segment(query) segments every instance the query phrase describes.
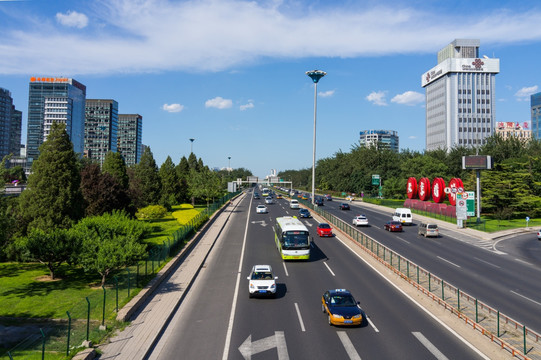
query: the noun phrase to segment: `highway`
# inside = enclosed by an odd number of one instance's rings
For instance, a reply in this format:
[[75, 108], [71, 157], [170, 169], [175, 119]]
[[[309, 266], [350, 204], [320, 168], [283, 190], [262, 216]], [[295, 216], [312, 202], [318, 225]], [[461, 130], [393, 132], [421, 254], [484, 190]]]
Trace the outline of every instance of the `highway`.
[[403, 233], [389, 233], [383, 229], [383, 224], [391, 218], [392, 210], [387, 209], [379, 211], [363, 206], [358, 202], [351, 203], [351, 212], [338, 209], [339, 201], [325, 202], [324, 209], [350, 224], [355, 215], [364, 214], [368, 217], [371, 226], [358, 229], [398, 253], [465, 292], [527, 326], [537, 332], [541, 332], [541, 279], [541, 241], [537, 240], [535, 234], [519, 235], [499, 241], [495, 244], [493, 240], [483, 240], [470, 237], [456, 231], [440, 229], [440, 238], [425, 238], [417, 235], [417, 226], [419, 222], [413, 214], [414, 226], [405, 226]]
[[[289, 210], [287, 200], [276, 200], [276, 204], [268, 205], [269, 214], [255, 214], [255, 207], [264, 202], [247, 196], [237, 207], [234, 215], [218, 240], [191, 289], [165, 330], [149, 359], [324, 359], [477, 359], [486, 358], [454, 334], [384, 279], [337, 238], [318, 238], [315, 230], [316, 222], [312, 219], [303, 219], [314, 239], [310, 262], [283, 262], [274, 244], [273, 224], [277, 216], [296, 215], [297, 210]], [[329, 327], [326, 316], [321, 312], [321, 296], [326, 289], [348, 288], [368, 315], [368, 325], [356, 328]], [[248, 298], [247, 279], [251, 267], [256, 264], [270, 264], [279, 278], [277, 298]]]

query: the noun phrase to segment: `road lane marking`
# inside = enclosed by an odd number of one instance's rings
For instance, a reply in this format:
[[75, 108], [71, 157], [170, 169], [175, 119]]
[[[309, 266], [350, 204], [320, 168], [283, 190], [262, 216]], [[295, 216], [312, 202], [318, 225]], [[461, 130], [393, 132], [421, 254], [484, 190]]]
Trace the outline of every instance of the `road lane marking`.
[[381, 272], [361, 256], [357, 253], [347, 244], [337, 236], [335, 238], [342, 243], [345, 247], [349, 249], [353, 255], [357, 257], [375, 272], [385, 281], [408, 299], [414, 304], [423, 312], [430, 317], [453, 335], [474, 352], [481, 358], [485, 360], [490, 360], [490, 358], [485, 355], [454, 330], [433, 314], [424, 307], [417, 301], [389, 279]]
[[366, 317], [366, 318], [368, 322], [372, 327], [376, 333], [379, 333], [379, 330], [371, 320], [370, 318]]
[[514, 291], [511, 290], [510, 292], [525, 299], [530, 301], [536, 304], [541, 306], [541, 303], [531, 299]]
[[295, 306], [298, 317], [301, 328], [301, 329], [304, 333], [306, 331], [305, 328], [300, 311], [297, 303], [294, 304]]
[[[223, 355], [221, 360], [227, 360], [230, 346], [234, 320], [239, 290], [243, 260], [247, 239], [247, 235], [251, 213], [248, 213], [245, 228], [245, 232], [241, 251], [239, 264], [236, 282], [232, 304], [230, 316], [226, 336]], [[251, 208], [253, 198], [251, 198], [249, 207]]]
[[286, 276], [289, 276], [287, 268], [285, 262], [282, 262]]
[[477, 260], [478, 260], [488, 265], [492, 266], [496, 268], [500, 268], [502, 267], [493, 264], [487, 261], [480, 259], [476, 257], [473, 258]]
[[515, 261], [517, 261], [530, 266], [532, 266], [534, 265], [530, 263], [520, 259], [516, 258], [515, 257]]
[[456, 267], [460, 268], [462, 267], [450, 261], [439, 256], [436, 257]]
[[343, 345], [348, 355], [351, 360], [361, 360], [361, 358], [355, 348], [345, 331], [338, 331], [337, 334]]
[[420, 342], [439, 360], [447, 360], [449, 359], [431, 343], [422, 333], [418, 332], [412, 332], [412, 333], [418, 340]]
[[406, 243], [411, 244], [410, 242], [398, 236], [396, 236], [396, 238]]
[[328, 266], [326, 262], [324, 262], [324, 265], [327, 267], [328, 271], [333, 275], [331, 276], [335, 276], [334, 272], [333, 272], [329, 266]]
[[287, 346], [284, 333], [283, 331], [275, 331], [275, 335], [269, 337], [254, 341], [253, 342], [251, 333], [247, 338], [241, 345], [238, 349], [244, 359], [251, 359], [253, 355], [275, 348], [277, 348], [278, 356], [278, 360], [289, 360], [289, 356], [287, 350]]

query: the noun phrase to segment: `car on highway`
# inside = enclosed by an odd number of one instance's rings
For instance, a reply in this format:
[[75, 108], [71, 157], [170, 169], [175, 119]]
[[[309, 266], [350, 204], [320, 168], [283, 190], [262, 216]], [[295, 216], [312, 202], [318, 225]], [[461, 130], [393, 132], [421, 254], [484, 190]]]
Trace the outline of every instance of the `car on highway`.
[[537, 233], [537, 239], [540, 240], [541, 240], [541, 231], [540, 229]]
[[298, 209], [300, 208], [298, 200], [294, 199], [293, 198], [290, 202], [290, 209]]
[[276, 199], [282, 199], [283, 198], [282, 194], [278, 193], [277, 195], [276, 193]]
[[294, 191], [290, 191], [289, 195], [292, 197], [295, 196], [296, 192]]
[[367, 217], [364, 215], [358, 215], [352, 220], [353, 225], [358, 226], [367, 226], [369, 225]]
[[250, 274], [247, 278], [249, 282], [248, 288], [249, 292], [249, 297], [251, 298], [256, 295], [275, 296], [276, 294], [276, 280], [279, 278], [273, 274], [272, 267], [269, 265], [254, 265], [251, 270]]
[[317, 234], [321, 237], [332, 237], [333, 235], [332, 228], [329, 224], [325, 223], [319, 223], [317, 227]]
[[309, 196], [309, 195], [303, 193], [301, 197], [302, 200], [308, 200]]
[[268, 204], [273, 204], [273, 200], [272, 197], [269, 196], [265, 198], [265, 203]]
[[258, 205], [256, 208], [256, 213], [263, 213], [263, 214], [268, 212], [268, 210], [266, 206], [264, 205]]
[[328, 201], [332, 201], [332, 196], [330, 194], [326, 194], [325, 197], [326, 200]]
[[300, 218], [310, 218], [311, 216], [311, 214], [309, 210], [305, 208], [301, 208], [298, 214]]
[[254, 193], [254, 199], [260, 199], [259, 193], [255, 192]]
[[418, 235], [421, 235], [425, 237], [439, 237], [439, 229], [437, 224], [431, 223], [424, 223], [424, 222], [419, 225], [418, 230]]
[[391, 221], [387, 221], [384, 225], [384, 230], [387, 230], [391, 232], [401, 232], [403, 231], [402, 224], [401, 222], [392, 220]]
[[365, 312], [360, 308], [360, 303], [355, 300], [350, 291], [343, 289], [327, 290], [322, 296], [321, 300], [322, 306], [322, 312], [328, 316], [328, 325], [349, 326], [360, 326], [366, 322], [366, 317]]
[[345, 203], [340, 203], [339, 207], [341, 211], [342, 210], [350, 210], [350, 208], [349, 204]]
[[317, 198], [314, 200], [314, 204], [317, 206], [324, 206], [324, 202], [322, 198]]
[[346, 201], [350, 201], [350, 202], [355, 200], [354, 196], [349, 195], [349, 197], [348, 195], [345, 199]]

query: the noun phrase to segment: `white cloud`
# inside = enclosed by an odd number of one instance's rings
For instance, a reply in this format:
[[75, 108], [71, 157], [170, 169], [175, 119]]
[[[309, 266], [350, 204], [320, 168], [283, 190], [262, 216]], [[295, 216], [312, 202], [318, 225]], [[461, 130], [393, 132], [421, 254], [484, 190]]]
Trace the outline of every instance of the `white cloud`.
[[538, 92], [538, 86], [536, 85], [534, 86], [528, 87], [524, 87], [517, 91], [514, 96], [517, 98], [517, 101], [529, 101], [530, 99], [530, 95], [534, 94], [534, 93]]
[[412, 135], [407, 138], [413, 140], [417, 139], [417, 137], [418, 136]]
[[88, 24], [88, 18], [85, 14], [79, 13], [75, 11], [69, 11], [65, 14], [59, 13], [56, 14], [56, 20], [61, 24], [68, 27], [75, 27], [80, 29], [85, 28]]
[[221, 97], [215, 97], [215, 98], [207, 100], [205, 103], [205, 107], [208, 108], [226, 109], [232, 107], [232, 100], [228, 99], [225, 99]]
[[375, 105], [382, 106], [387, 106], [386, 99], [385, 100], [386, 92], [386, 91], [374, 91], [364, 98]]
[[172, 113], [181, 112], [184, 108], [184, 106], [180, 104], [164, 104], [162, 107], [162, 109], [168, 112]]
[[240, 106], [240, 110], [242, 111], [246, 111], [245, 110], [254, 108], [254, 105], [252, 101], [250, 99], [249, 102], [246, 104]]
[[[261, 59], [300, 59], [312, 57], [334, 57], [349, 58], [403, 54], [433, 54], [454, 38], [466, 38], [472, 34], [483, 41], [483, 46], [501, 45], [540, 41], [541, 37], [540, 8], [528, 8], [524, 10], [490, 10], [450, 13], [437, 8], [411, 5], [423, 2], [382, 3], [346, 1], [327, 6], [329, 11], [323, 11], [309, 2], [283, 1], [210, 0], [192, 1], [161, 0], [93, 0], [91, 4], [93, 22], [100, 25], [74, 33], [71, 28], [57, 28], [51, 25], [45, 14], [33, 13], [23, 20], [6, 12], [4, 24], [15, 24], [8, 28], [2, 27], [2, 42], [0, 46], [0, 74], [23, 75], [38, 73], [86, 74], [135, 73], [158, 71], [215, 71], [230, 70]], [[82, 28], [88, 25], [88, 16], [78, 12], [57, 13], [57, 21], [65, 26]], [[59, 45], [68, 51], [50, 52]], [[318, 39], [317, 47], [306, 39]], [[45, 62], [43, 54], [48, 54]]]
[[414, 91], [407, 91], [402, 94], [398, 94], [391, 99], [391, 102], [399, 104], [405, 104], [403, 105], [413, 106], [417, 104], [424, 103], [425, 101], [425, 95], [422, 94]]
[[330, 97], [334, 95], [335, 91], [336, 90], [328, 90], [330, 91], [320, 92], [319, 91], [318, 95], [323, 98], [328, 97]]

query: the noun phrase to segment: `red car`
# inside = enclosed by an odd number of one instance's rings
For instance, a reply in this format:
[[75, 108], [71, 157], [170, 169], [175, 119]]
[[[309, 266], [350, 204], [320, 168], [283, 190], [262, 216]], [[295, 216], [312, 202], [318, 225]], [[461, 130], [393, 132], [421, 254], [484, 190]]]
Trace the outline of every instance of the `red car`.
[[333, 235], [332, 228], [329, 224], [325, 223], [319, 223], [317, 227], [317, 232], [320, 237], [332, 237]]
[[387, 230], [391, 232], [396, 232], [394, 231], [402, 232], [403, 228], [401, 223], [397, 221], [389, 221], [384, 224], [384, 230]]

